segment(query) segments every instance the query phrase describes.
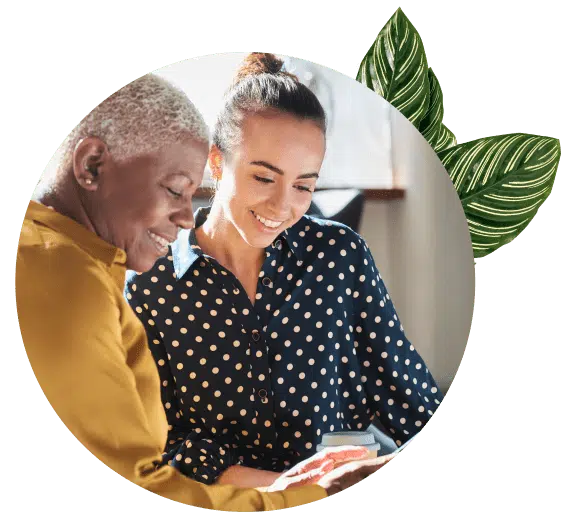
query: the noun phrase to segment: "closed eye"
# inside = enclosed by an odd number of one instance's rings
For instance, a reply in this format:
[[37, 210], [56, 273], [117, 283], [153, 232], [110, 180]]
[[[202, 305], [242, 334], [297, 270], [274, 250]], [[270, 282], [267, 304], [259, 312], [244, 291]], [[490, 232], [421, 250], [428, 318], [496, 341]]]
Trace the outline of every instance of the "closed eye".
[[273, 183], [276, 182], [271, 179], [266, 178], [255, 175], [254, 178], [258, 181], [264, 183]]
[[295, 186], [298, 190], [307, 192], [312, 193], [314, 192], [308, 187], [302, 186]]
[[177, 192], [172, 189], [168, 187], [166, 187], [167, 191], [175, 198], [178, 199], [182, 197], [182, 194], [178, 192]]

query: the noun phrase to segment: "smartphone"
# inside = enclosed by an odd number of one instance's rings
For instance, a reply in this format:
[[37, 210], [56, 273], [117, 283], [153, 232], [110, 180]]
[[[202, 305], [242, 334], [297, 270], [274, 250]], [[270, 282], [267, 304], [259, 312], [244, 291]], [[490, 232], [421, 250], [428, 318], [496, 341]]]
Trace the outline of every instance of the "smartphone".
[[399, 447], [397, 448], [396, 453], [399, 452], [405, 448], [415, 437], [415, 436], [411, 438], [407, 441], [407, 442], [403, 444]]

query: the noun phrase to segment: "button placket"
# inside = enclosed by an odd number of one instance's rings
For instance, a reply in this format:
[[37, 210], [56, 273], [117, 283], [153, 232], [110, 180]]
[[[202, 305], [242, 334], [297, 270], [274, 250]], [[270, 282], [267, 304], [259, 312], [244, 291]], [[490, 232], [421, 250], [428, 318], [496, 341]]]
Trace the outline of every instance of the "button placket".
[[270, 374], [269, 361], [265, 341], [257, 326], [250, 331], [251, 335], [250, 346], [252, 352], [251, 361], [251, 370], [253, 374], [254, 392], [253, 400], [258, 419], [261, 427], [259, 430], [261, 436], [260, 439], [263, 445], [274, 443], [275, 436], [274, 432], [273, 409], [273, 396], [270, 395]]
[[[274, 268], [270, 265], [271, 257], [267, 257], [259, 277], [258, 291], [262, 296], [255, 305], [251, 304], [245, 291], [239, 281], [231, 272], [225, 271], [220, 273], [226, 277], [225, 283], [226, 293], [232, 300], [234, 305], [241, 311], [245, 303], [250, 312], [243, 324], [250, 336], [249, 341], [249, 359], [250, 387], [254, 393], [251, 397], [259, 424], [260, 439], [263, 445], [275, 443], [275, 427], [273, 415], [273, 397], [271, 393], [269, 358], [266, 343], [261, 330], [261, 321], [253, 314], [265, 313], [263, 308], [255, 307], [264, 303], [266, 297], [273, 287], [272, 280], [266, 273]], [[279, 257], [281, 251], [274, 250], [273, 256]]]
[[[266, 340], [266, 326], [272, 316], [272, 311], [266, 308], [271, 301], [271, 297], [273, 293], [277, 276], [276, 267], [271, 262], [279, 261], [282, 255], [282, 241], [278, 239], [267, 248], [267, 255], [260, 272], [259, 287], [262, 291], [262, 296], [256, 303], [257, 307], [258, 321], [263, 328], [252, 332], [253, 343], [257, 351], [261, 352], [261, 356], [257, 358], [255, 363], [262, 371], [256, 392], [257, 410], [259, 414], [259, 419], [265, 424], [262, 434], [267, 443], [275, 443], [274, 402], [274, 397], [272, 391], [268, 344]], [[255, 350], [254, 355], [258, 356]]]

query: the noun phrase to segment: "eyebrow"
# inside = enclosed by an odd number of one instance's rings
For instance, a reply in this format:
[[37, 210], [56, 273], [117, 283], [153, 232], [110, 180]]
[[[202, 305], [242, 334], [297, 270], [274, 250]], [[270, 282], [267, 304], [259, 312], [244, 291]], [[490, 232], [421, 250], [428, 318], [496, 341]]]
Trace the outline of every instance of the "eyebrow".
[[[284, 171], [280, 169], [265, 161], [251, 161], [250, 164], [252, 165], [264, 167], [280, 175], [284, 175]], [[319, 178], [319, 175], [314, 172], [300, 175], [297, 179]]]
[[192, 176], [188, 173], [183, 171], [175, 171], [177, 172], [173, 172], [169, 173], [169, 176], [182, 176], [188, 179], [191, 183], [192, 184], [194, 184], [194, 180]]

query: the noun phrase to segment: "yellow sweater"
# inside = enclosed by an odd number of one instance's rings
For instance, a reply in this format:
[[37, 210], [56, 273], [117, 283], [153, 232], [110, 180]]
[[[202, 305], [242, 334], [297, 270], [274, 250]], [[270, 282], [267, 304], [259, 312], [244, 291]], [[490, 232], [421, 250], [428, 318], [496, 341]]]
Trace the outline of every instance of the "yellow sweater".
[[104, 463], [129, 480], [153, 492], [176, 501], [207, 508], [238, 511], [268, 510], [291, 507], [326, 497], [326, 491], [317, 485], [269, 493], [229, 486], [207, 486], [185, 477], [172, 467], [166, 466], [156, 469], [167, 438], [167, 420], [161, 404], [158, 371], [148, 348], [144, 328], [122, 296], [126, 268], [124, 251], [110, 245], [78, 223], [36, 202], [31, 202], [26, 214], [19, 243], [16, 271], [16, 289], [18, 313], [24, 344], [34, 372], [47, 398], [61, 419], [82, 444]]

